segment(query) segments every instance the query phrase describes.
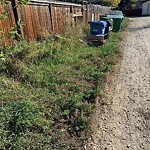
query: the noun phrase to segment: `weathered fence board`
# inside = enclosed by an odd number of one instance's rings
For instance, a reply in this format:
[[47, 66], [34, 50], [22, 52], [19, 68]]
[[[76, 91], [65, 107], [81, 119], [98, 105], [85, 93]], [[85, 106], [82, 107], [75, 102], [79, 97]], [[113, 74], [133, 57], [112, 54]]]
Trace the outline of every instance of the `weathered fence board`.
[[18, 8], [18, 13], [20, 17], [19, 19], [20, 19], [24, 22], [23, 33], [23, 37], [26, 39], [30, 40], [38, 38], [44, 34], [46, 32], [51, 31], [51, 22], [49, 9], [49, 5], [43, 5], [35, 4], [34, 2], [34, 5], [32, 4], [25, 5], [20, 8]]
[[103, 6], [99, 5], [89, 4], [88, 7], [88, 13], [87, 11], [88, 15], [88, 21], [94, 20], [98, 20], [101, 18], [98, 16], [102, 15], [104, 15], [108, 14], [111, 9], [110, 7]]
[[53, 6], [52, 4], [52, 15], [53, 31], [55, 33], [62, 33], [62, 31], [65, 26], [65, 25], [69, 25], [67, 26], [71, 25], [70, 9], [70, 7], [66, 6]]
[[4, 16], [3, 15], [3, 11], [5, 11], [7, 15], [7, 18], [2, 19], [1, 17], [0, 22], [0, 46], [4, 46], [8, 44], [12, 44], [13, 42], [12, 36], [11, 38], [9, 34], [9, 33], [12, 29], [13, 26], [14, 28], [16, 24], [15, 22], [14, 15], [12, 9], [11, 3], [9, 1], [7, 4], [3, 6], [1, 4], [0, 7], [0, 17]]

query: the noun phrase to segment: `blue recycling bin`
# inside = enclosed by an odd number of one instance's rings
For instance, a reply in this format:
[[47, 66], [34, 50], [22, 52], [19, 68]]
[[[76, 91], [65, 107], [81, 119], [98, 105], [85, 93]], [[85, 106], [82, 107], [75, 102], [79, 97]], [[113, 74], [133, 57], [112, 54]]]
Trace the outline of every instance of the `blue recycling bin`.
[[93, 35], [104, 35], [105, 33], [105, 29], [107, 26], [107, 22], [105, 21], [91, 21], [89, 22], [90, 26], [90, 34]]

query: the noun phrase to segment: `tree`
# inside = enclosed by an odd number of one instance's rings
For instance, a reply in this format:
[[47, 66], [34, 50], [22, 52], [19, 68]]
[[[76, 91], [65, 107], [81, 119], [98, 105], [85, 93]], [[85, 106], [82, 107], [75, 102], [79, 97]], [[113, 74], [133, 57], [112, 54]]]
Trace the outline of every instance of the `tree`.
[[120, 0], [110, 0], [111, 2], [111, 6], [113, 7], [117, 7], [120, 2]]
[[117, 7], [120, 2], [120, 0], [100, 0], [100, 4], [114, 7]]
[[118, 8], [119, 6], [120, 10], [125, 9], [133, 9], [135, 7], [135, 3], [139, 0], [121, 0], [119, 4], [118, 3]]

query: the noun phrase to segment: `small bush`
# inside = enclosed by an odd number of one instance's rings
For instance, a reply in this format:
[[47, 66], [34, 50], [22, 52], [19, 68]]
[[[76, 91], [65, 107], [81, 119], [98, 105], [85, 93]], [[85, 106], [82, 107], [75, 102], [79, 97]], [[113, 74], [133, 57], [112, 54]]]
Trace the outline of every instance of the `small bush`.
[[15, 102], [10, 102], [6, 104], [5, 103], [1, 109], [1, 113], [0, 119], [1, 117], [1, 123], [5, 125], [6, 129], [7, 130], [11, 133], [18, 134], [16, 133], [22, 132], [26, 132], [27, 130], [38, 129], [42, 128], [44, 124], [43, 114], [40, 109], [36, 106], [36, 104], [30, 101], [19, 101]]
[[[43, 132], [44, 128], [45, 124], [46, 126], [46, 120], [42, 117], [44, 117], [43, 113], [34, 102], [28, 101], [18, 101], [14, 102], [5, 103], [1, 106], [0, 111], [0, 140], [3, 144], [4, 145], [8, 142], [13, 142], [14, 139], [12, 138], [11, 140], [11, 137], [15, 137], [19, 136], [28, 132], [35, 132], [33, 131]], [[13, 141], [7, 141], [8, 139]]]

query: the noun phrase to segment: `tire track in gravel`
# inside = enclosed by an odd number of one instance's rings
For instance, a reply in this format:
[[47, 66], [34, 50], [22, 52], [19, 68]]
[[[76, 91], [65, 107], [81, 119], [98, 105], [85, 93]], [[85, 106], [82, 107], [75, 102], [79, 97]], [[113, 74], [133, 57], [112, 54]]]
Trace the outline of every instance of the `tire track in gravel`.
[[116, 74], [114, 81], [110, 87], [106, 87], [109, 89], [107, 99], [112, 104], [103, 106], [103, 112], [101, 104], [98, 104], [97, 109], [96, 115], [94, 116], [93, 135], [89, 140], [89, 143], [85, 147], [85, 149], [90, 150], [150, 150], [150, 17], [141, 17], [137, 18], [130, 18], [131, 22], [127, 30], [126, 37], [124, 41], [123, 48], [123, 59], [120, 65], [120, 69], [118, 74]]

